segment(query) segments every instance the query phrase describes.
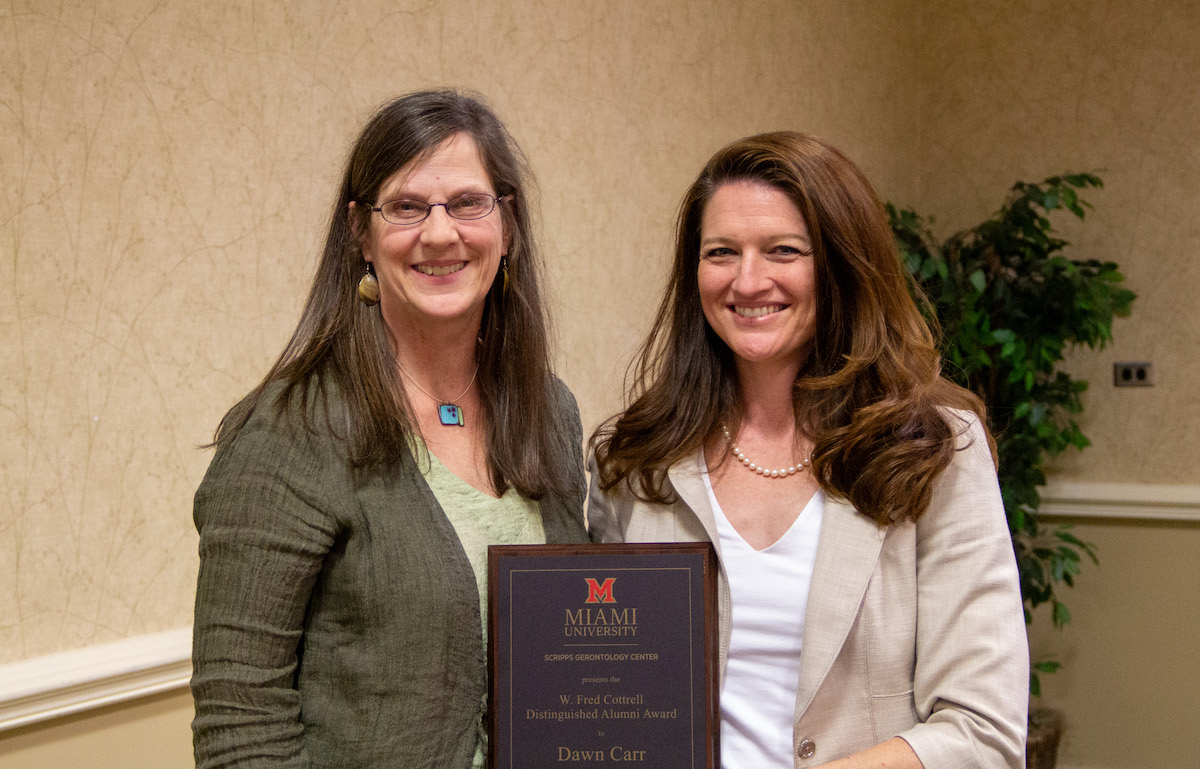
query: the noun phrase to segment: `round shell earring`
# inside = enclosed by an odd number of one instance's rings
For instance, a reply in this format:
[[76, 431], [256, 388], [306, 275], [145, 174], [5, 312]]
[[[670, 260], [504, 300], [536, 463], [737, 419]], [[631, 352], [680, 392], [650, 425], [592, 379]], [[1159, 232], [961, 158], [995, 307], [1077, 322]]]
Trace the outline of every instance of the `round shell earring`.
[[380, 291], [378, 281], [374, 274], [372, 266], [368, 263], [366, 272], [358, 283], [357, 292], [359, 298], [366, 306], [373, 306], [379, 303], [380, 299]]

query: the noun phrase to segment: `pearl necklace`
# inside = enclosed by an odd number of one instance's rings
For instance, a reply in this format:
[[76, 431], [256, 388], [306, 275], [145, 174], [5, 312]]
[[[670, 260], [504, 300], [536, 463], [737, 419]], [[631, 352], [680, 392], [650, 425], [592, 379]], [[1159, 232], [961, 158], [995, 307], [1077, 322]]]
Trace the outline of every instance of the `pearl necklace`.
[[758, 465], [750, 461], [742, 452], [733, 441], [730, 431], [726, 426], [722, 425], [722, 430], [726, 439], [735, 458], [750, 470], [763, 477], [776, 478], [782, 478], [790, 476], [807, 469], [811, 464], [811, 455], [795, 465], [783, 469], [771, 470]]

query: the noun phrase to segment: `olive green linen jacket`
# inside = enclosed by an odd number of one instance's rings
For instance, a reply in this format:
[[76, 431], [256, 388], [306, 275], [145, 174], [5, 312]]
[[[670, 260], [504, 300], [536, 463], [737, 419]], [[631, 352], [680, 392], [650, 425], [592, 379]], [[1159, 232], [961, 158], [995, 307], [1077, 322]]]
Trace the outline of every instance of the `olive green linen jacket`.
[[[827, 496], [807, 605], [793, 728], [794, 769], [818, 766], [898, 736], [909, 742], [926, 769], [1024, 769], [1029, 662], [1017, 570], [994, 468], [984, 433], [975, 417], [959, 412], [964, 428], [955, 457], [936, 482], [929, 509], [915, 522], [901, 521], [882, 528], [843, 499]], [[593, 484], [588, 511], [592, 538], [599, 542], [711, 541], [721, 555], [715, 519], [697, 457], [677, 463], [667, 473], [677, 501], [667, 506], [638, 501], [625, 485], [606, 495]], [[723, 677], [731, 627], [731, 596], [722, 565], [718, 580], [720, 669]]]
[[[486, 672], [476, 579], [451, 524], [408, 453], [389, 470], [354, 471], [322, 412], [310, 405], [310, 430], [299, 427], [299, 405], [280, 418], [276, 411], [277, 389], [268, 395], [233, 441], [219, 448], [195, 497], [194, 518], [200, 537], [200, 565], [195, 612], [192, 691], [195, 699], [194, 744], [197, 767], [348, 768], [470, 767], [485, 701]], [[540, 500], [544, 528], [548, 542], [585, 542], [581, 427], [574, 399], [561, 381], [550, 385], [560, 407], [561, 449], [578, 469], [578, 494]], [[344, 422], [345, 407], [332, 389], [328, 403], [333, 423]]]

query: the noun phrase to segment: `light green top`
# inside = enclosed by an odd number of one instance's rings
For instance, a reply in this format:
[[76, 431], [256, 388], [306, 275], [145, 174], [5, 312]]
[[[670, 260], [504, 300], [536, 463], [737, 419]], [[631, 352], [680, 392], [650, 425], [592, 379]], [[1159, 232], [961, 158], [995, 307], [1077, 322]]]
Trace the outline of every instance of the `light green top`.
[[545, 544], [546, 539], [538, 502], [525, 498], [510, 486], [499, 499], [484, 493], [462, 480], [438, 460], [419, 439], [414, 439], [420, 469], [428, 485], [453, 526], [475, 574], [480, 596], [480, 612], [486, 650], [487, 582], [488, 544]]
[[[474, 572], [479, 593], [481, 619], [485, 652], [487, 643], [487, 588], [488, 544], [545, 544], [546, 540], [538, 501], [524, 498], [510, 486], [499, 499], [484, 493], [462, 480], [438, 460], [418, 437], [413, 437], [413, 447], [422, 475], [454, 528]], [[484, 754], [481, 743], [485, 738], [481, 731], [481, 739], [477, 747], [473, 768], [478, 769], [484, 765]]]

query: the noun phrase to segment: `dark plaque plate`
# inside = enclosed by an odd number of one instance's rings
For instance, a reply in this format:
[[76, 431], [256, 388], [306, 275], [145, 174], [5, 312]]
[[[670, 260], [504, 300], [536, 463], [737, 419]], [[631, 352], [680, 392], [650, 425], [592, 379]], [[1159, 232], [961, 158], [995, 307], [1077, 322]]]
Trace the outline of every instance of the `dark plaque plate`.
[[489, 555], [490, 768], [495, 769], [585, 769], [617, 766], [662, 769], [714, 769], [718, 768], [716, 616], [716, 559], [710, 543], [677, 544], [490, 546]]

